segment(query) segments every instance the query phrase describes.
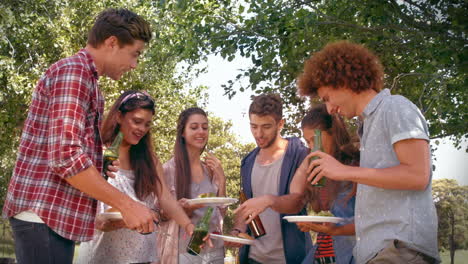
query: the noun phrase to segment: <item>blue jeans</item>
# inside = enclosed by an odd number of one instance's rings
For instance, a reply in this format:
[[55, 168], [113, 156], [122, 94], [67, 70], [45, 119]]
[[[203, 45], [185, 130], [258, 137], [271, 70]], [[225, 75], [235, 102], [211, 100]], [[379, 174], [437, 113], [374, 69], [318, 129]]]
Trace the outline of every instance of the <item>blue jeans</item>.
[[12, 228], [15, 242], [15, 251], [17, 262], [19, 264], [32, 264], [36, 263], [47, 264], [62, 264], [72, 263], [74, 254], [74, 249], [75, 245], [74, 241], [66, 239], [56, 233], [45, 224], [41, 223], [36, 223], [24, 221], [13, 218], [9, 218], [10, 224]]

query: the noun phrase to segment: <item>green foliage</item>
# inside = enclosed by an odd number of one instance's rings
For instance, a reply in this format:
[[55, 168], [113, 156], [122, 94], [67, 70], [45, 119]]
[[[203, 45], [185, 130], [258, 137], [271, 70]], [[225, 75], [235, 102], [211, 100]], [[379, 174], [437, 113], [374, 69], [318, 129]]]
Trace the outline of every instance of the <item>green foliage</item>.
[[[199, 73], [191, 66], [204, 59], [207, 53], [206, 34], [210, 32], [210, 24], [222, 24], [218, 20], [229, 20], [228, 16], [232, 14], [227, 1], [120, 1], [116, 0], [98, 1], [85, 0], [77, 1], [57, 0], [53, 1], [28, 1], [11, 1], [0, 4], [0, 145], [0, 206], [3, 207], [4, 199], [15, 161], [21, 130], [36, 82], [47, 68], [55, 61], [75, 53], [86, 44], [86, 32], [92, 26], [94, 16], [107, 7], [127, 7], [148, 19], [152, 24], [154, 31], [154, 37], [140, 61], [138, 68], [117, 82], [104, 78], [100, 78], [100, 88], [105, 95], [107, 108], [115, 101], [122, 91], [132, 89], [148, 91], [156, 100], [157, 111], [152, 130], [156, 150], [163, 163], [171, 157], [175, 138], [177, 118], [181, 111], [188, 107], [197, 105], [203, 108], [208, 100], [206, 87], [189, 87], [190, 80]], [[252, 149], [252, 145], [243, 146], [230, 131], [232, 124], [210, 114], [210, 135], [209, 148], [222, 162], [227, 178], [227, 196], [238, 197], [240, 159]], [[228, 215], [225, 219], [225, 227], [230, 229], [232, 225], [232, 211], [228, 209]]]
[[[190, 87], [189, 82], [198, 72], [192, 70], [192, 66], [204, 58], [204, 36], [197, 31], [209, 31], [208, 23], [212, 23], [221, 17], [226, 20], [231, 13], [228, 9], [230, 2], [208, 1], [150, 1], [116, 0], [95, 1], [89, 0], [78, 1], [58, 0], [10, 0], [0, 2], [0, 149], [0, 204], [2, 208], [8, 182], [11, 176], [16, 156], [22, 124], [26, 117], [32, 93], [39, 78], [50, 65], [60, 59], [72, 55], [86, 45], [87, 32], [92, 26], [94, 17], [104, 9], [112, 7], [126, 7], [146, 18], [152, 25], [154, 37], [139, 62], [138, 68], [117, 82], [101, 77], [99, 81], [100, 88], [104, 93], [107, 108], [125, 90], [133, 89], [146, 90], [156, 99], [157, 113], [154, 123], [153, 130], [157, 152], [163, 162], [169, 158], [172, 151], [177, 117], [183, 109], [196, 105], [204, 107], [208, 98], [205, 87]], [[180, 69], [179, 65], [189, 65]]]
[[[226, 58], [238, 55], [251, 59], [252, 65], [236, 76], [224, 86], [227, 94], [232, 97], [237, 93], [236, 85], [240, 86], [239, 91], [250, 89], [256, 93], [271, 92], [280, 92], [289, 110], [289, 121], [286, 127], [290, 133], [298, 132], [296, 126], [298, 120], [303, 113], [306, 103], [296, 95], [295, 80], [302, 69], [302, 63], [310, 54], [319, 50], [328, 42], [344, 39], [364, 44], [379, 55], [384, 65], [386, 72], [386, 87], [392, 89], [393, 93], [402, 94], [418, 105], [429, 122], [432, 138], [450, 136], [459, 147], [461, 140], [467, 139], [468, 92], [466, 94], [468, 64], [467, 33], [467, 2], [459, 0], [423, 1], [368, 0], [362, 1], [334, 0], [319, 1], [313, 0], [304, 1], [298, 0], [277, 1], [261, 0], [245, 0], [237, 8], [243, 14], [234, 22], [227, 20], [222, 28], [215, 28], [216, 34], [211, 33], [211, 50]], [[248, 77], [249, 83], [243, 87], [241, 80]]]
[[433, 195], [438, 215], [438, 235], [439, 247], [443, 250], [448, 250], [453, 260], [456, 250], [464, 249], [468, 249], [468, 186], [459, 186], [456, 180], [449, 179], [433, 180]]
[[13, 257], [15, 256], [14, 247], [14, 243], [13, 236], [8, 219], [2, 218], [0, 220], [0, 257]]

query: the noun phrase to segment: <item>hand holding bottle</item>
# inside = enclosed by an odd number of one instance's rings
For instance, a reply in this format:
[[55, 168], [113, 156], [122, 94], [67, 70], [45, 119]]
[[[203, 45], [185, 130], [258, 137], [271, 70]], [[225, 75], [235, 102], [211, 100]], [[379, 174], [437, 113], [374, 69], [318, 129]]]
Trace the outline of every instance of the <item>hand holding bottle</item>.
[[357, 167], [350, 166], [342, 164], [329, 154], [320, 151], [316, 151], [309, 154], [306, 158], [315, 157], [319, 157], [319, 159], [313, 160], [310, 164], [307, 172], [309, 175], [306, 179], [313, 185], [321, 180], [325, 177], [335, 180], [340, 181], [347, 181], [352, 180], [353, 174]]
[[[254, 237], [257, 238], [262, 236], [266, 234], [266, 233], [261, 220], [259, 216], [258, 215], [260, 212], [254, 217], [250, 217], [253, 215], [249, 214], [249, 213], [248, 209], [239, 209], [239, 208], [234, 211], [235, 215], [237, 210], [244, 210], [245, 213], [239, 213], [241, 214], [237, 217], [244, 217], [243, 219], [246, 219], [245, 217], [247, 216], [252, 219], [248, 219], [247, 220], [249, 227]], [[241, 187], [239, 198], [240, 198], [241, 206], [247, 201], [247, 197], [244, 192], [242, 188]]]
[[[115, 175], [111, 172], [116, 172], [118, 169], [119, 164], [118, 160], [119, 156], [119, 148], [121, 143], [123, 139], [123, 134], [119, 131], [115, 138], [110, 146], [105, 149], [103, 155], [103, 176], [106, 180], [109, 176], [113, 178]], [[109, 174], [109, 170], [111, 171]]]
[[245, 224], [248, 224], [261, 213], [265, 211], [266, 209], [272, 205], [272, 200], [271, 200], [269, 195], [264, 195], [262, 196], [261, 196], [249, 199], [242, 203], [238, 208], [234, 210], [234, 214], [239, 215], [240, 219], [245, 220]]
[[189, 235], [190, 236], [192, 236], [195, 229], [195, 225], [192, 223], [191, 222], [187, 223], [184, 227], [185, 233]]
[[107, 177], [114, 178], [116, 177], [115, 173], [119, 170], [120, 166], [120, 162], [118, 159], [111, 162], [107, 167], [105, 174]]
[[211, 240], [209, 240], [209, 236], [206, 235], [208, 235], [210, 220], [214, 209], [212, 207], [208, 207], [205, 213], [201, 219], [197, 224], [193, 233], [190, 239], [190, 241], [187, 247], [187, 252], [190, 254], [195, 255], [199, 255], [203, 246], [201, 245], [205, 242], [208, 242], [210, 247], [212, 247]]

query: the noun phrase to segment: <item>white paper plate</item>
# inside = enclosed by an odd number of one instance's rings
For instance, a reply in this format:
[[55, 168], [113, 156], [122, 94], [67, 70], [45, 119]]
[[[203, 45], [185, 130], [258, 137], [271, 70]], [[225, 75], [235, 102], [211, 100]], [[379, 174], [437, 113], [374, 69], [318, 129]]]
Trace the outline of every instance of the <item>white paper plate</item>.
[[210, 236], [210, 238], [217, 239], [221, 239], [227, 242], [232, 242], [242, 244], [251, 245], [253, 244], [255, 240], [246, 239], [237, 237], [221, 235], [211, 233]]
[[108, 220], [108, 219], [111, 220], [116, 220], [123, 219], [123, 218], [120, 212], [106, 212], [99, 214], [101, 218]]
[[228, 205], [236, 203], [239, 200], [235, 198], [223, 197], [207, 197], [205, 198], [196, 198], [188, 200], [189, 205], [196, 205], [200, 204], [209, 205]]
[[325, 223], [323, 222], [334, 223], [338, 223], [344, 220], [343, 218], [338, 217], [318, 216], [284, 216], [283, 219], [287, 220], [287, 221], [295, 223], [296, 222], [318, 222]]

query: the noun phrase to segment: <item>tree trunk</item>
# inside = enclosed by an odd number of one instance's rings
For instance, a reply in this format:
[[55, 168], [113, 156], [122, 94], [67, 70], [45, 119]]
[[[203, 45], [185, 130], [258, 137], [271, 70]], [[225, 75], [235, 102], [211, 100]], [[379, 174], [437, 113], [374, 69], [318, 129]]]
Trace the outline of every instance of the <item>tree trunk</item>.
[[455, 215], [453, 214], [450, 215], [451, 226], [450, 243], [450, 252], [451, 264], [454, 264], [455, 246], [454, 235], [455, 219]]

